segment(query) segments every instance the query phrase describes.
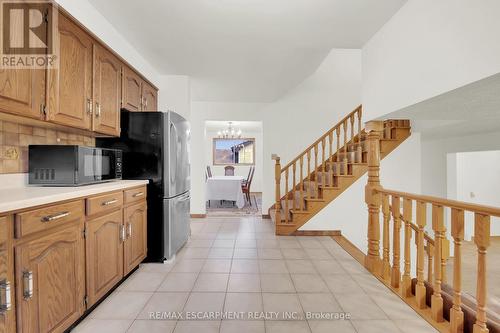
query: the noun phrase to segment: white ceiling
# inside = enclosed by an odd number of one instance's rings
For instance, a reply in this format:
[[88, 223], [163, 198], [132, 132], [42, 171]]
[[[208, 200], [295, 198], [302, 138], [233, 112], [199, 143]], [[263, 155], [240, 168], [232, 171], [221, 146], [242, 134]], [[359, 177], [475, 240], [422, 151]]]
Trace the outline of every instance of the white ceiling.
[[285, 92], [299, 83], [314, 71], [332, 48], [360, 48], [407, 0], [163, 0], [89, 0], [145, 58], [163, 74], [191, 75], [193, 101], [204, 101], [270, 102], [281, 96]]
[[471, 135], [483, 133], [500, 131], [500, 74], [494, 75], [424, 101], [384, 116], [385, 119], [392, 118], [407, 118], [412, 120], [412, 130], [423, 133], [426, 138], [444, 138], [452, 136]]

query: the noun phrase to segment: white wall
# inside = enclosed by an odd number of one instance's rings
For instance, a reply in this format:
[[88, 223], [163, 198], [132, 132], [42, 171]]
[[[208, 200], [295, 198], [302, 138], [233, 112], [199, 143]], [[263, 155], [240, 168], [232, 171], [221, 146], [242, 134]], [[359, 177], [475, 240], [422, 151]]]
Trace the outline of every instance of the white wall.
[[264, 137], [265, 142], [264, 153], [264, 177], [263, 208], [265, 212], [274, 202], [274, 185], [274, 163], [271, 159], [271, 154], [276, 152], [281, 158], [282, 166], [295, 157], [361, 103], [361, 51], [353, 49], [333, 49], [314, 73], [300, 84], [275, 102], [265, 106]]
[[[242, 131], [245, 138], [255, 138], [255, 168], [254, 175], [251, 186], [251, 192], [262, 192], [263, 174], [263, 134], [261, 129], [250, 129]], [[217, 138], [217, 131], [211, 130], [207, 130], [205, 133], [205, 165], [210, 165], [213, 175], [224, 175], [224, 166], [220, 165], [213, 165], [213, 138]], [[235, 175], [247, 178], [250, 166], [244, 166], [234, 165], [235, 169]]]
[[181, 115], [188, 120], [190, 119], [191, 96], [190, 95], [190, 79], [188, 76], [180, 75], [160, 75], [158, 82], [159, 93], [158, 102], [158, 106], [159, 110], [165, 112], [171, 110]]
[[159, 74], [146, 59], [144, 59], [138, 50], [126, 40], [114, 26], [110, 24], [102, 14], [98, 11], [86, 0], [55, 0], [61, 6], [99, 38], [155, 85], [158, 85]]
[[[492, 150], [500, 150], [500, 132], [487, 133], [475, 135], [434, 139], [428, 139], [424, 134], [422, 137], [422, 161], [421, 165], [422, 171], [422, 191], [424, 194], [441, 197], [446, 197], [448, 193], [447, 176], [447, 154], [459, 152], [466, 152]], [[495, 168], [495, 166], [490, 167]]]
[[204, 124], [206, 120], [263, 121], [263, 127], [263, 213], [267, 213], [267, 209], [274, 203], [275, 182], [274, 177], [274, 163], [271, 159], [271, 154], [276, 153], [280, 155], [284, 164], [302, 151], [327, 130], [332, 127], [342, 118], [357, 107], [361, 100], [361, 51], [349, 49], [333, 49], [314, 73], [295, 88], [273, 103], [239, 103], [191, 102], [192, 148], [192, 196], [191, 213], [196, 214], [205, 214], [204, 173], [205, 163]]
[[375, 118], [486, 77], [500, 72], [500, 44], [498, 40], [500, 25], [497, 15], [500, 11], [500, 0], [439, 0], [409, 0], [374, 36], [363, 48], [363, 104], [367, 118]]
[[[448, 161], [455, 162], [449, 164], [448, 168], [455, 177], [447, 177], [450, 181], [449, 188], [451, 189], [455, 188], [455, 194], [450, 190], [449, 197], [456, 200], [497, 207], [500, 206], [500, 198], [498, 194], [498, 188], [500, 188], [500, 174], [497, 166], [500, 165], [500, 151], [480, 151], [478, 152], [465, 152], [449, 154]], [[467, 214], [465, 221], [465, 238], [470, 240], [473, 235], [474, 218], [472, 214]], [[500, 235], [500, 218], [492, 217], [491, 226], [491, 235]]]

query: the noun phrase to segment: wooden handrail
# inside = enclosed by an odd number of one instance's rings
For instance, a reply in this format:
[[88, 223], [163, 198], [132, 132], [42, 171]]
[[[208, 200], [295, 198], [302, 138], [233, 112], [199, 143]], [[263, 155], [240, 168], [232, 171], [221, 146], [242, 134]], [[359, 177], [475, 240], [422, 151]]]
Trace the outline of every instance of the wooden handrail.
[[320, 143], [332, 133], [336, 131], [339, 128], [348, 120], [354, 115], [359, 112], [362, 112], [362, 107], [360, 104], [356, 109], [351, 112], [341, 120], [333, 127], [324, 134], [295, 158], [282, 168], [281, 171], [282, 173], [291, 166], [299, 160], [299, 159], [307, 154], [307, 152], [313, 150], [315, 146], [316, 146]]
[[[477, 276], [476, 299], [477, 304], [475, 317], [474, 333], [488, 333], [486, 303], [488, 294], [487, 283], [487, 250], [490, 244], [490, 228], [491, 216], [500, 217], [500, 208], [393, 190], [383, 188], [379, 181], [380, 163], [379, 143], [380, 139], [380, 123], [373, 122], [366, 124], [369, 178], [365, 191], [365, 200], [369, 210], [367, 255], [365, 259], [365, 267], [386, 284], [401, 294], [401, 297], [420, 310], [427, 308], [428, 285], [432, 286], [432, 294], [430, 300], [430, 311], [423, 312], [432, 324], [451, 333], [459, 333], [464, 331], [464, 312], [462, 308], [462, 255], [461, 248], [465, 235], [465, 212], [474, 213], [474, 242], [477, 248]], [[447, 237], [447, 227], [444, 216], [450, 216], [454, 252], [452, 279], [453, 291], [452, 308], [446, 307], [443, 285], [449, 283], [447, 265], [449, 259], [450, 243]], [[416, 259], [416, 269], [412, 270], [411, 241], [412, 233], [415, 233]], [[425, 231], [429, 215], [431, 218], [432, 236]], [[412, 271], [416, 273], [416, 286], [412, 288]], [[427, 257], [427, 282], [424, 274], [424, 261]], [[383, 225], [380, 231], [380, 208], [382, 208]], [[402, 222], [404, 226], [404, 240], [400, 238]], [[383, 239], [382, 258], [380, 254], [380, 239]], [[391, 220], [393, 228], [392, 235], [392, 245], [390, 238]], [[416, 224], [412, 221], [415, 206]], [[405, 250], [401, 257], [401, 248]], [[389, 260], [392, 251], [392, 262]]]
[[482, 214], [491, 216], [500, 217], [500, 208], [470, 203], [447, 199], [432, 196], [415, 194], [382, 188], [378, 188], [373, 191], [376, 193], [384, 194], [423, 202], [437, 205], [445, 207], [453, 208]]

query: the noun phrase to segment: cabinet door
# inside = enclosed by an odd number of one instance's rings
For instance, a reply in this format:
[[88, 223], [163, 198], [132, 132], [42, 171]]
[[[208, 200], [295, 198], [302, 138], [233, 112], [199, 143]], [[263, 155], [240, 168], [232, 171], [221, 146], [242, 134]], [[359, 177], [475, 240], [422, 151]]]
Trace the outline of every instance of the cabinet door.
[[142, 111], [142, 80], [134, 71], [127, 67], [124, 67], [123, 71], [122, 82], [122, 108], [126, 109], [129, 111]]
[[113, 286], [123, 278], [123, 243], [125, 236], [125, 232], [122, 221], [122, 210], [120, 209], [113, 213], [86, 222], [86, 244], [87, 286], [88, 306], [90, 307], [109, 291]]
[[58, 31], [55, 37], [55, 45], [57, 54], [59, 61], [59, 67], [48, 71], [49, 96], [48, 105], [48, 117], [51, 122], [74, 127], [86, 129], [91, 129], [92, 85], [92, 52], [93, 42], [89, 35], [64, 16], [60, 14], [58, 25]]
[[0, 217], [0, 333], [15, 332], [14, 303], [13, 266], [14, 264], [12, 254], [12, 221], [6, 217]]
[[0, 69], [0, 111], [38, 119], [42, 119], [44, 115], [42, 111], [42, 106], [45, 105], [45, 70], [41, 69]]
[[74, 323], [83, 313], [85, 309], [84, 300], [84, 284], [85, 280], [84, 263], [85, 259], [83, 235], [83, 224], [75, 220], [74, 225], [57, 232], [36, 239], [15, 247], [16, 263], [16, 284], [18, 327], [18, 333], [31, 333], [62, 332]]
[[128, 207], [124, 209], [124, 221], [127, 237], [124, 246], [124, 274], [127, 274], [141, 263], [146, 256], [147, 252], [147, 212], [146, 203], [142, 202]]
[[104, 134], [118, 136], [120, 132], [120, 118], [121, 96], [121, 62], [107, 50], [98, 44], [94, 44], [94, 126], [94, 131]]
[[157, 101], [157, 90], [154, 88], [149, 84], [145, 82], [143, 82], [142, 87], [143, 109], [141, 110], [146, 111], [156, 111], [158, 110]]

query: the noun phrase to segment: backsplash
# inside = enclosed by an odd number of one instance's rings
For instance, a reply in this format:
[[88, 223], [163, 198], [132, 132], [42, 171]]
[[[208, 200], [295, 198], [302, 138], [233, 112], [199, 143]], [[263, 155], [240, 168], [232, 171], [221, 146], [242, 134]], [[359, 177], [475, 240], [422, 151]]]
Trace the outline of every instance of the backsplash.
[[24, 125], [0, 120], [0, 174], [15, 173], [24, 173], [28, 172], [28, 145], [33, 144], [61, 144], [59, 145], [69, 144], [91, 146], [95, 146], [95, 140], [93, 137], [70, 133], [58, 130], [44, 128]]

